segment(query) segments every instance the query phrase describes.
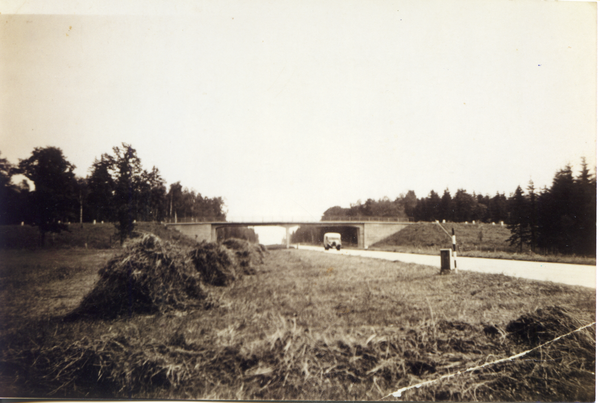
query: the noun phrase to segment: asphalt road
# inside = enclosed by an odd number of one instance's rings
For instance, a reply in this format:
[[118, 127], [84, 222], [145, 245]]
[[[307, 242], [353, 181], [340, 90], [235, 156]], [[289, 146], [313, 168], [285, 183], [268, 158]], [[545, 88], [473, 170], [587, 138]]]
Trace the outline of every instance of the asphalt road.
[[[542, 281], [550, 281], [565, 284], [596, 288], [596, 266], [555, 263], [497, 259], [474, 258], [458, 256], [457, 261], [458, 270], [503, 274], [510, 276]], [[358, 256], [434, 266], [439, 268], [441, 264], [440, 256], [378, 251], [347, 249], [325, 251], [322, 247], [299, 245], [298, 249], [314, 250], [332, 254], [353, 255]]]

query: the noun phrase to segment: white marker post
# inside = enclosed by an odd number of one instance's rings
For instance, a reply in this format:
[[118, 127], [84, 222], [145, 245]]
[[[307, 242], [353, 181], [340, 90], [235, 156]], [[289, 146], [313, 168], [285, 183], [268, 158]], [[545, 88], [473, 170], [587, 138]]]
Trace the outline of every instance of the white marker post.
[[457, 271], [457, 259], [456, 242], [456, 238], [454, 228], [452, 228], [452, 235], [453, 253], [453, 269]]
[[[451, 264], [450, 271], [458, 271], [457, 266], [457, 255], [456, 240], [455, 231], [453, 227], [452, 230], [452, 235], [449, 234], [442, 225], [438, 222], [436, 224], [440, 226], [445, 233], [452, 239], [452, 246], [451, 259], [453, 262], [453, 264]], [[451, 251], [448, 249], [443, 249], [441, 251]], [[443, 256], [443, 252], [441, 252], [442, 256]]]

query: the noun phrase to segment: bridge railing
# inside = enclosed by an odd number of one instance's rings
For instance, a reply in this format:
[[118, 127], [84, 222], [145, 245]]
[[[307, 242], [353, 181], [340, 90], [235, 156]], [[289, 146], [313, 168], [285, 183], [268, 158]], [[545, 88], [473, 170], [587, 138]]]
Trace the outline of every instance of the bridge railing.
[[221, 218], [211, 217], [184, 217], [182, 218], [177, 218], [176, 220], [173, 218], [165, 218], [163, 222], [166, 223], [191, 223], [214, 222], [226, 222], [228, 221]]
[[412, 219], [407, 217], [407, 218], [390, 217], [372, 216], [324, 216], [320, 221], [363, 221], [386, 222], [403, 222], [412, 221]]
[[263, 222], [280, 222], [295, 223], [328, 221], [335, 222], [366, 221], [371, 222], [403, 222], [412, 221], [412, 219], [407, 218], [368, 216], [327, 216], [323, 217], [307, 216], [248, 216], [241, 217], [239, 216], [233, 216], [224, 221], [222, 218], [208, 217], [186, 217], [175, 219], [171, 218], [165, 219], [163, 223], [191, 223], [214, 222], [231, 222], [242, 223], [246, 222], [250, 223]]

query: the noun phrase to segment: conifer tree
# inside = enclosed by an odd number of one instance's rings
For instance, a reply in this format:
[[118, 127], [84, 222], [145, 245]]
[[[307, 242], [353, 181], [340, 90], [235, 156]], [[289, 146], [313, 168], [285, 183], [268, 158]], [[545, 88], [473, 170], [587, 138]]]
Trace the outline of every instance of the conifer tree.
[[528, 244], [531, 248], [531, 250], [535, 252], [537, 245], [537, 196], [535, 192], [534, 182], [531, 179], [527, 188], [528, 192], [526, 199], [527, 207], [527, 225], [528, 234], [527, 238]]
[[508, 240], [511, 246], [517, 246], [521, 252], [523, 249], [523, 245], [526, 245], [530, 243], [530, 238], [529, 219], [527, 211], [528, 209], [526, 198], [523, 196], [523, 192], [520, 186], [518, 186], [513, 196], [509, 200], [509, 212], [508, 227], [511, 231], [511, 235]]

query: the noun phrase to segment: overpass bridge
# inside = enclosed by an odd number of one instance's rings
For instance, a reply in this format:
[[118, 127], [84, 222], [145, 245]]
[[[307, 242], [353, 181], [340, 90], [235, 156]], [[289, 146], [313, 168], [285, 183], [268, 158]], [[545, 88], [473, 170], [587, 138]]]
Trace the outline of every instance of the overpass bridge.
[[200, 222], [165, 223], [165, 226], [176, 229], [183, 234], [200, 241], [217, 242], [217, 230], [220, 228], [242, 226], [246, 227], [267, 226], [276, 226], [286, 228], [286, 243], [289, 248], [290, 236], [289, 229], [296, 226], [346, 227], [356, 228], [358, 247], [365, 249], [377, 242], [401, 230], [412, 223], [408, 222], [390, 221], [359, 220], [310, 221], [236, 221], [228, 222], [224, 221]]

